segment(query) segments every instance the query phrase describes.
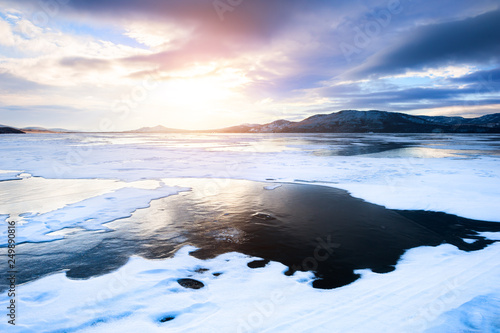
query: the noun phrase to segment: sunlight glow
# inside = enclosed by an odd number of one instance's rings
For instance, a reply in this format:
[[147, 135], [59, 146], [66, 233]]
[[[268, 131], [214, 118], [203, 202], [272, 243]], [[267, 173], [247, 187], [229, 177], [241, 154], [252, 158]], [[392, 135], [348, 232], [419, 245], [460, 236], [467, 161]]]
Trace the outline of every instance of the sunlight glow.
[[196, 123], [202, 118], [210, 117], [211, 112], [215, 110], [230, 109], [242, 98], [240, 91], [245, 84], [250, 81], [239, 70], [228, 68], [218, 69], [214, 66], [205, 66], [202, 68], [191, 68], [185, 71], [175, 73], [174, 77], [162, 82], [155, 90], [151, 92], [150, 101], [155, 107], [158, 118], [160, 119], [166, 109], [175, 110], [175, 117], [170, 118], [184, 127], [189, 127]]

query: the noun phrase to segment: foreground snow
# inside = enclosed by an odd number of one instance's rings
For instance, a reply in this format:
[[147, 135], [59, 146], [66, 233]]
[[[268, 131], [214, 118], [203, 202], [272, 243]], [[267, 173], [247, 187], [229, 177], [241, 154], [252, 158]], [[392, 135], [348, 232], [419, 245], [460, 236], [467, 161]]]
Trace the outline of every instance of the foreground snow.
[[[500, 276], [500, 267], [497, 260], [500, 255], [500, 244], [495, 244], [482, 251], [465, 253], [450, 245], [412, 249], [405, 254], [395, 272], [378, 274], [363, 270], [361, 279], [347, 286], [332, 290], [320, 290], [311, 288], [312, 273], [297, 272], [292, 278], [282, 274], [287, 268], [279, 263], [270, 263], [265, 268], [251, 269], [245, 265], [254, 258], [235, 253], [229, 253], [210, 260], [203, 261], [187, 255], [194, 248], [184, 247], [171, 259], [152, 261], [133, 256], [126, 265], [113, 273], [85, 280], [70, 280], [61, 272], [20, 287], [19, 324], [13, 329], [4, 322], [0, 323], [1, 331], [18, 332], [70, 332], [74, 331], [89, 332], [355, 332], [496, 332], [500, 331], [499, 312], [500, 294], [497, 283]], [[205, 287], [198, 290], [184, 289], [176, 281], [187, 276], [205, 283]], [[5, 307], [7, 302], [5, 293], [0, 299], [0, 306]], [[174, 317], [172, 321], [161, 322], [165, 317]], [[199, 267], [209, 271], [200, 272]]]

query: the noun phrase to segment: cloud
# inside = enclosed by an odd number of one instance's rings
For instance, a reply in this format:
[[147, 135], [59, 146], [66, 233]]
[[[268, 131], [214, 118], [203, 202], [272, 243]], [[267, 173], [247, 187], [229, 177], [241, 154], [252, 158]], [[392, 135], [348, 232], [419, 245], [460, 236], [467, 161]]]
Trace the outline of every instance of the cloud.
[[[441, 82], [439, 87], [428, 87], [419, 81], [411, 87], [404, 88], [395, 81], [377, 80], [377, 85], [369, 80], [341, 83], [332, 86], [315, 89], [320, 96], [329, 97], [332, 102], [340, 104], [344, 108], [359, 108], [363, 109], [372, 108], [393, 111], [407, 111], [417, 109], [436, 108], [454, 106], [460, 106], [499, 104], [500, 100], [497, 96], [500, 89], [500, 82], [480, 81], [476, 79], [493, 71], [481, 71], [456, 78], [450, 78]], [[423, 82], [433, 82], [428, 79]]]
[[475, 89], [470, 87], [466, 88], [423, 88], [420, 87], [416, 88], [405, 89], [394, 91], [385, 91], [361, 95], [357, 98], [370, 99], [378, 99], [383, 101], [392, 103], [397, 102], [410, 102], [428, 100], [447, 100], [454, 99], [459, 96], [471, 95], [476, 93]]
[[[56, 6], [58, 10], [52, 10], [55, 16], [61, 12], [77, 14], [88, 20], [90, 15], [120, 21], [132, 20], [139, 21], [143, 20], [175, 23], [181, 25], [194, 25], [205, 35], [215, 33], [224, 38], [232, 36], [254, 36], [258, 38], [267, 38], [286, 24], [297, 14], [303, 15], [313, 11], [319, 11], [323, 8], [331, 6], [331, 1], [325, 0], [313, 0], [306, 2], [299, 0], [235, 0], [230, 2], [223, 0], [225, 10], [221, 18], [215, 6], [219, 2], [211, 0], [171, 0], [167, 1], [149, 0], [73, 0], [69, 1], [59, 1], [65, 5]], [[44, 12], [43, 2], [36, 0], [25, 0], [24, 2]]]
[[7, 72], [0, 72], [0, 92], [5, 93], [18, 93], [38, 91], [44, 89], [50, 88], [50, 86], [43, 85], [20, 77], [11, 74]]
[[444, 66], [452, 64], [488, 64], [500, 62], [500, 10], [494, 10], [478, 16], [457, 21], [429, 25], [418, 28], [412, 33], [404, 34], [405, 41], [397, 43], [392, 49], [375, 55], [365, 64], [351, 72], [350, 76], [359, 77], [380, 76], [403, 73], [409, 70], [416, 70]]
[[65, 57], [60, 60], [60, 65], [68, 67], [74, 67], [79, 69], [92, 70], [96, 70], [98, 71], [110, 69], [111, 66], [110, 61], [101, 59], [96, 59], [81, 57]]
[[457, 78], [455, 78], [451, 81], [458, 83], [466, 83], [469, 87], [474, 88], [477, 94], [500, 94], [500, 68], [496, 68], [494, 69], [477, 71], [473, 73]]
[[[84, 84], [116, 84], [123, 75], [130, 71], [144, 69], [131, 66], [127, 68], [120, 67], [120, 62], [115, 60], [139, 54], [150, 53], [150, 51], [121, 44], [117, 44], [104, 40], [93, 38], [87, 35], [76, 35], [52, 28], [44, 27], [37, 27], [28, 21], [29, 14], [21, 14], [12, 18], [3, 18], [0, 11], [0, 31], [7, 38], [0, 40], [0, 62], [3, 69], [18, 79], [12, 78], [7, 81], [17, 82], [22, 79], [42, 85], [59, 86], [62, 90], [66, 87]], [[26, 90], [21, 85], [18, 85], [20, 93]], [[12, 87], [13, 83], [4, 83], [4, 87], [8, 84]], [[27, 87], [33, 86], [26, 83]], [[31, 32], [27, 36], [26, 31]]]

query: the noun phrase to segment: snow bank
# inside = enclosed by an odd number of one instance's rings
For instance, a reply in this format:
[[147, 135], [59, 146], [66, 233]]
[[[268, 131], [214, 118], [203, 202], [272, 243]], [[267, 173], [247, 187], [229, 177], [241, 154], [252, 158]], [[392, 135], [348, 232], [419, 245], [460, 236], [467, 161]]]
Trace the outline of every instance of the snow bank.
[[[124, 266], [115, 272], [86, 280], [70, 280], [61, 272], [18, 287], [18, 325], [9, 328], [4, 320], [0, 322], [0, 330], [12, 332], [140, 332], [326, 332], [439, 332], [445, 326], [454, 331], [463, 328], [494, 332], [500, 330], [499, 317], [497, 278], [500, 274], [500, 266], [496, 260], [500, 254], [500, 244], [494, 244], [482, 251], [465, 253], [450, 245], [443, 245], [436, 248], [425, 247], [409, 250], [392, 273], [377, 274], [367, 270], [359, 271], [364, 277], [348, 286], [331, 290], [311, 289], [312, 273], [298, 272], [292, 277], [284, 276], [285, 266], [272, 262], [263, 268], [249, 269], [246, 264], [255, 259], [241, 254], [228, 253], [204, 262], [187, 254], [195, 248], [183, 247], [174, 258], [162, 260], [150, 260], [134, 257]], [[198, 290], [182, 288], [176, 280], [190, 277], [203, 283], [204, 287]], [[4, 293], [0, 297], [0, 306], [5, 307], [8, 297]]]

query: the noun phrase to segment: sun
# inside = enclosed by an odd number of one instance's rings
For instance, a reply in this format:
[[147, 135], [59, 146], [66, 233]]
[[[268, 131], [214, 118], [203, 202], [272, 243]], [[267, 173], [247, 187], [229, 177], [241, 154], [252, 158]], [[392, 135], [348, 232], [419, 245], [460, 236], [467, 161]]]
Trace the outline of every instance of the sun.
[[244, 93], [245, 84], [250, 82], [240, 70], [228, 68], [219, 69], [204, 72], [198, 71], [188, 71], [165, 74], [169, 78], [160, 82], [150, 94], [148, 102], [142, 109], [148, 113], [158, 122], [162, 122], [168, 126], [179, 126], [183, 128], [204, 128], [208, 126], [217, 126], [217, 123], [209, 124], [210, 121], [214, 121], [234, 116], [234, 110], [240, 110], [242, 101], [246, 101]]
[[155, 97], [156, 101], [165, 105], [179, 107], [186, 109], [206, 108], [222, 102], [227, 102], [231, 99], [237, 97], [238, 90], [249, 81], [240, 70], [228, 68], [214, 70], [214, 67], [209, 68], [210, 72], [204, 67], [205, 73], [194, 69], [186, 72], [182, 72], [162, 82], [156, 90]]
[[205, 108], [216, 102], [230, 98], [232, 94], [230, 88], [225, 85], [216, 78], [187, 78], [185, 79], [176, 79], [166, 83], [162, 90], [163, 95], [162, 99], [164, 103], [175, 106], [193, 109], [200, 108]]

